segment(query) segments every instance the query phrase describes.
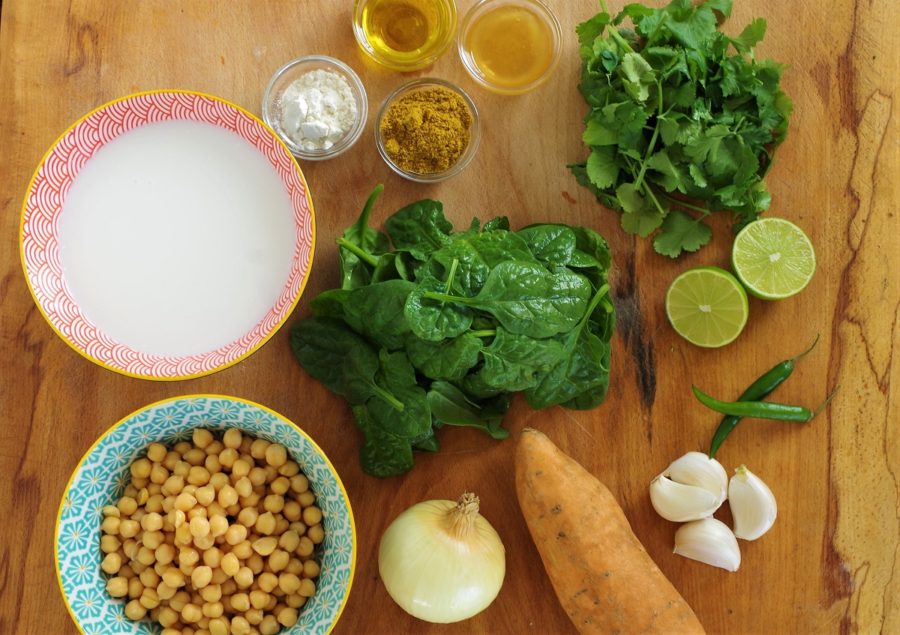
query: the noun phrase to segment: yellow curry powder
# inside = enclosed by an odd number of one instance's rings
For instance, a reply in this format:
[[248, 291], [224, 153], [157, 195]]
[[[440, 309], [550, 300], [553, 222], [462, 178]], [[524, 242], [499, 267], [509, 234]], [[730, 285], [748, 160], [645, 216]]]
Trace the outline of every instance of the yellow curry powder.
[[413, 91], [395, 100], [388, 108], [380, 124], [380, 132], [384, 141], [384, 148], [389, 157], [403, 170], [419, 174], [441, 173], [451, 167], [462, 155], [469, 143], [472, 114], [462, 97], [450, 89], [438, 86]]

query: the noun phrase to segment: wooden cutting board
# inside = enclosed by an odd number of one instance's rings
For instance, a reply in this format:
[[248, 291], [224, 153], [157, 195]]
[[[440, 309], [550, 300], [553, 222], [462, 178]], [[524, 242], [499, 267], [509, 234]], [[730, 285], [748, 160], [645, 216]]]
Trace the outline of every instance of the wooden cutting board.
[[[0, 508], [4, 517], [0, 564], [0, 633], [75, 633], [55, 581], [52, 540], [57, 505], [68, 477], [81, 456], [101, 432], [124, 415], [157, 399], [188, 393], [224, 393], [254, 399], [292, 418], [308, 431], [332, 458], [349, 492], [357, 521], [359, 548], [352, 596], [335, 633], [572, 633], [552, 591], [514, 499], [512, 462], [515, 436], [525, 424], [541, 429], [611, 488], [650, 554], [688, 600], [710, 633], [900, 632], [900, 443], [896, 384], [900, 255], [897, 179], [900, 174], [897, 93], [900, 50], [896, 1], [827, 3], [738, 0], [727, 30], [735, 34], [754, 16], [766, 17], [770, 28], [757, 54], [787, 63], [784, 87], [796, 104], [789, 135], [767, 180], [773, 197], [772, 214], [795, 220], [812, 237], [819, 268], [809, 288], [793, 299], [771, 304], [751, 299], [749, 326], [736, 342], [720, 350], [701, 350], [686, 343], [669, 328], [663, 309], [664, 290], [678, 273], [693, 265], [726, 265], [731, 235], [722, 221], [711, 246], [673, 262], [619, 230], [618, 218], [577, 185], [564, 166], [584, 157], [580, 123], [586, 109], [576, 89], [579, 68], [573, 26], [598, 11], [595, 0], [548, 0], [565, 30], [562, 64], [549, 84], [519, 98], [496, 96], [475, 86], [453, 50], [426, 73], [456, 81], [471, 91], [483, 115], [484, 139], [475, 161], [461, 176], [439, 185], [421, 186], [396, 178], [377, 156], [370, 125], [354, 149], [332, 161], [302, 164], [316, 203], [318, 242], [312, 278], [294, 318], [308, 314], [309, 298], [338, 282], [334, 238], [355, 218], [369, 190], [380, 181], [386, 185], [375, 220], [420, 197], [439, 198], [458, 227], [474, 216], [508, 215], [515, 227], [542, 220], [589, 225], [607, 236], [614, 253], [613, 291], [619, 314], [608, 400], [593, 412], [533, 411], [518, 400], [506, 419], [514, 439], [498, 443], [465, 429], [443, 430], [440, 454], [418, 457], [415, 470], [402, 478], [381, 481], [362, 474], [357, 461], [359, 436], [343, 403], [307, 376], [289, 353], [287, 327], [250, 358], [218, 374], [184, 382], [158, 383], [127, 378], [88, 363], [54, 335], [33, 304], [20, 269], [17, 243], [20, 207], [31, 173], [55, 138], [80, 115], [113, 98], [144, 89], [185, 88], [216, 94], [258, 113], [263, 89], [276, 67], [301, 54], [322, 53], [342, 58], [361, 74], [374, 109], [406, 77], [367, 65], [352, 40], [350, 0], [192, 2], [84, 0], [63, 3], [5, 0], [0, 21], [0, 321]], [[828, 411], [808, 427], [749, 421], [739, 428], [719, 455], [729, 471], [744, 462], [768, 482], [778, 499], [780, 516], [773, 530], [758, 542], [743, 544], [743, 567], [734, 575], [672, 555], [674, 525], [658, 518], [650, 507], [646, 485], [672, 458], [706, 445], [718, 419], [695, 402], [688, 389], [693, 382], [719, 395], [736, 395], [759, 373], [803, 348], [818, 332], [823, 340], [778, 394], [782, 401], [814, 404], [837, 383], [842, 387]], [[381, 533], [396, 514], [418, 500], [456, 496], [472, 489], [507, 546], [507, 580], [496, 602], [479, 616], [456, 626], [434, 627], [407, 616], [391, 601], [378, 577], [376, 552]]]

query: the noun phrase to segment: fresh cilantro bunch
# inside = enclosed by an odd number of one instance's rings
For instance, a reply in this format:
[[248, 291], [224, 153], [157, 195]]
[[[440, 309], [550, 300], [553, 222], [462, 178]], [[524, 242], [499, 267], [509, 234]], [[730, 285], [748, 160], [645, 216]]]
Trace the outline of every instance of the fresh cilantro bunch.
[[[577, 27], [583, 68], [579, 89], [590, 107], [583, 138], [591, 151], [586, 163], [570, 166], [579, 183], [591, 189], [603, 204], [620, 212], [623, 230], [646, 237], [657, 231], [653, 244], [658, 253], [675, 258], [685, 251], [696, 251], [711, 239], [711, 228], [702, 220], [712, 211], [727, 210], [735, 213], [738, 228], [758, 217], [771, 203], [763, 178], [771, 165], [775, 149], [785, 138], [792, 105], [779, 86], [783, 66], [773, 61], [753, 59], [753, 48], [765, 35], [766, 21], [755, 19], [735, 38], [718, 31], [718, 16], [730, 16], [732, 0], [708, 0], [694, 7], [691, 0], [675, 0], [660, 10], [629, 3], [613, 19], [601, 0], [602, 11]], [[635, 30], [619, 27], [628, 18]]]
[[309, 374], [348, 401], [365, 440], [360, 450], [360, 463], [367, 473], [382, 477], [401, 474], [413, 468], [414, 450], [438, 451], [435, 430], [443, 426], [472, 426], [499, 440], [509, 435], [501, 423], [513, 392], [522, 392], [529, 405], [537, 409], [558, 405], [574, 409], [590, 409], [602, 403], [609, 385], [610, 343], [616, 318], [606, 277], [612, 260], [605, 239], [588, 228], [539, 223], [513, 232], [504, 216], [481, 223], [475, 218], [467, 230], [457, 232], [443, 214], [441, 202], [425, 199], [404, 207], [386, 220], [384, 233], [367, 225], [372, 206], [382, 187], [376, 187], [357, 221], [339, 238], [342, 287], [321, 292], [311, 303], [313, 316], [294, 325], [291, 341], [294, 354]]

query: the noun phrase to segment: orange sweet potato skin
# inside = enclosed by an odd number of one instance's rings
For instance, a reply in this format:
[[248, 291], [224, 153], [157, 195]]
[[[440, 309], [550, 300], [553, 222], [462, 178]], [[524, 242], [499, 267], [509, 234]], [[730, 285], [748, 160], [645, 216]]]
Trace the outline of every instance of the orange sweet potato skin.
[[540, 432], [526, 427], [519, 439], [515, 457], [516, 487], [519, 504], [559, 601], [581, 634], [629, 634], [637, 633], [684, 634], [704, 633], [704, 629], [690, 607], [655, 564], [634, 534], [621, 508], [605, 486]]

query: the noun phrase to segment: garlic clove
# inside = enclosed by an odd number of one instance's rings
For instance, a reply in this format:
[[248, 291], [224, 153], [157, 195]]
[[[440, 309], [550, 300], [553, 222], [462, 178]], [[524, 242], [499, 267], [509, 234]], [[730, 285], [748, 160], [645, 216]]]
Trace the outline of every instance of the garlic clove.
[[739, 569], [741, 559], [740, 550], [735, 535], [727, 525], [712, 517], [683, 524], [676, 532], [674, 553], [698, 561], [733, 572]]
[[700, 452], [689, 452], [669, 465], [666, 470], [652, 481], [650, 487], [651, 503], [659, 515], [668, 520], [675, 522], [682, 522], [696, 520], [712, 515], [724, 502], [727, 492], [727, 474], [719, 462]]
[[718, 494], [725, 501], [728, 479], [727, 472], [718, 461], [701, 452], [691, 451], [671, 463], [666, 472], [676, 482], [697, 486]]
[[688, 485], [676, 482], [664, 475], [660, 475], [650, 484], [650, 497], [652, 505], [658, 514], [665, 519], [674, 522], [683, 522], [701, 519], [712, 515], [722, 504], [721, 498], [714, 493], [693, 485]]
[[734, 533], [736, 537], [746, 540], [756, 540], [768, 531], [773, 525], [777, 515], [777, 506], [775, 498], [771, 490], [762, 480], [743, 465], [735, 470], [735, 475], [731, 478], [728, 489], [729, 502], [734, 522]]

